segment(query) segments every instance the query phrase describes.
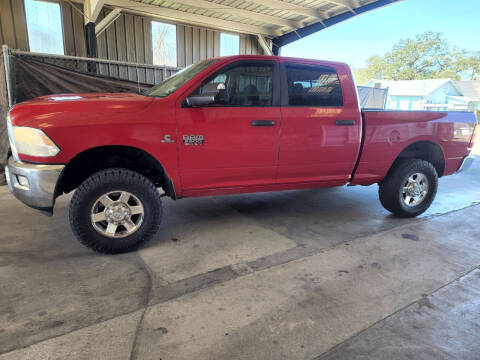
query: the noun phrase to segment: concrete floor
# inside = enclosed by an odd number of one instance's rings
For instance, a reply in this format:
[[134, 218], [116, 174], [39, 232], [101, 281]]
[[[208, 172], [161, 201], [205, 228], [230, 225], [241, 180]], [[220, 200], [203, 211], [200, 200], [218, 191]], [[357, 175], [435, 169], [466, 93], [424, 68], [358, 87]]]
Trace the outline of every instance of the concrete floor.
[[0, 190], [0, 359], [242, 359], [393, 359], [408, 358], [423, 359], [446, 358], [477, 359], [480, 351], [480, 226], [480, 160], [469, 172], [441, 179], [438, 196], [430, 210], [419, 219], [397, 219], [388, 214], [378, 202], [377, 186], [325, 189], [164, 201], [165, 216], [161, 230], [152, 242], [138, 252], [116, 256], [103, 256], [93, 253], [76, 242], [67, 224], [68, 197], [59, 198], [54, 218], [47, 218], [15, 201], [4, 185]]

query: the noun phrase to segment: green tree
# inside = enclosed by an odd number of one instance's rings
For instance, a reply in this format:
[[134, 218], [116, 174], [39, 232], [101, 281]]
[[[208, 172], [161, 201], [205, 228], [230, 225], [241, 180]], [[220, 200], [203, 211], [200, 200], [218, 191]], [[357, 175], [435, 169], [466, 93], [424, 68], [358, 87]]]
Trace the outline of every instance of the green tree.
[[366, 61], [366, 67], [359, 69], [354, 69], [354, 73], [355, 79], [358, 84], [363, 84], [367, 83], [371, 79], [391, 79], [391, 75], [394, 70], [393, 65], [386, 62], [383, 57], [378, 55], [370, 56]]
[[364, 83], [373, 78], [378, 79], [401, 80], [428, 79], [434, 78], [473, 79], [478, 79], [480, 76], [480, 52], [472, 53], [465, 50], [460, 50], [453, 48], [449, 45], [447, 40], [443, 38], [441, 33], [425, 32], [427, 33], [417, 35], [412, 39], [407, 39], [401, 40], [393, 46], [392, 50], [386, 53], [382, 56], [376, 55], [367, 59], [365, 68], [355, 70], [355, 76], [359, 83]]
[[455, 61], [456, 68], [461, 72], [463, 78], [473, 80], [480, 80], [480, 51], [470, 53], [464, 50], [454, 53]]

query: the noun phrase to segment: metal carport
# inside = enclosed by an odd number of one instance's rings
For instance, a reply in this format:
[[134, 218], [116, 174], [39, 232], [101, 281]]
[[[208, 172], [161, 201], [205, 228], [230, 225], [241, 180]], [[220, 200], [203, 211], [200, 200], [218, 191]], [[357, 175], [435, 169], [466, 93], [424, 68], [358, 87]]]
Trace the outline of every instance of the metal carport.
[[92, 24], [91, 29], [95, 28], [94, 23], [103, 5], [109, 5], [115, 8], [110, 17], [105, 18], [101, 24], [97, 24], [97, 33], [102, 30], [123, 10], [133, 13], [171, 21], [227, 31], [256, 35], [265, 53], [279, 55], [281, 47], [316, 32], [369, 11], [397, 2], [402, 0], [284, 0], [250, 0], [246, 1], [218, 0], [213, 1], [201, 0], [86, 0], [84, 4], [87, 27]]

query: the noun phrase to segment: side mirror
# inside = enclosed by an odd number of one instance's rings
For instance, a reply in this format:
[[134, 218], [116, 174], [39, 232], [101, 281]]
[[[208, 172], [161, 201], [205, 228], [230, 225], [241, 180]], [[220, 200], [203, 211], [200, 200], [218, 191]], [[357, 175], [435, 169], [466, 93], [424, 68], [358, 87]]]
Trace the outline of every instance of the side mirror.
[[187, 106], [192, 107], [196, 107], [205, 106], [213, 104], [223, 104], [228, 103], [229, 98], [227, 89], [224, 83], [210, 83], [204, 85], [200, 94], [192, 95], [186, 98], [186, 102]]

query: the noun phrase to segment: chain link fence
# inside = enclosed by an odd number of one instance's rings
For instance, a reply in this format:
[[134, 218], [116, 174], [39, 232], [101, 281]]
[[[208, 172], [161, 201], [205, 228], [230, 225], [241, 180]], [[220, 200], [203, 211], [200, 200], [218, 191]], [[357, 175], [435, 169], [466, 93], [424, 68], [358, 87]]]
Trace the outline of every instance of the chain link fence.
[[9, 146], [9, 141], [7, 131], [6, 121], [3, 119], [6, 119], [7, 113], [11, 105], [11, 101], [9, 101], [9, 93], [7, 88], [8, 64], [9, 66], [8, 56], [9, 56], [7, 47], [3, 47], [0, 56], [0, 185], [4, 185], [6, 182], [4, 176], [2, 175], [4, 167], [6, 163]]
[[7, 157], [9, 145], [6, 123], [6, 115], [10, 107], [19, 102], [43, 95], [58, 93], [87, 92], [139, 92], [161, 82], [182, 69], [177, 67], [160, 66], [103, 59], [34, 53], [10, 49], [4, 45], [1, 51], [0, 60], [0, 173], [3, 172]]
[[[54, 75], [56, 71], [59, 77], [63, 73], [67, 74], [67, 69], [71, 77], [79, 77], [83, 74], [82, 82], [90, 84], [91, 88], [82, 89], [79, 83], [78, 90], [71, 84], [62, 89], [62, 85], [66, 85], [66, 81], [50, 90], [44, 88], [42, 94], [35, 94], [38, 96], [50, 93], [69, 92], [118, 92], [144, 89], [161, 82], [181, 69], [173, 67], [149, 65], [102, 59], [34, 53], [15, 50], [10, 50], [10, 77], [12, 85], [12, 95], [13, 103], [26, 100], [25, 94], [20, 94], [18, 89], [22, 81], [22, 75], [19, 71], [24, 72], [33, 69], [33, 63], [39, 70], [44, 64], [44, 68], [49, 70]], [[94, 85], [102, 80], [110, 80], [113, 89], [101, 87], [96, 89]], [[55, 83], [53, 75], [47, 83]], [[120, 88], [116, 89], [114, 84], [118, 84]], [[41, 77], [42, 72], [35, 74]], [[32, 77], [28, 81], [36, 81]]]
[[133, 63], [114, 60], [58, 55], [34, 53], [16, 50], [10, 50], [10, 53], [14, 59], [28, 59], [53, 65], [81, 73], [104, 76], [120, 80], [130, 81], [152, 85], [158, 84], [180, 70], [182, 69], [178, 67], [159, 66], [147, 64]]

